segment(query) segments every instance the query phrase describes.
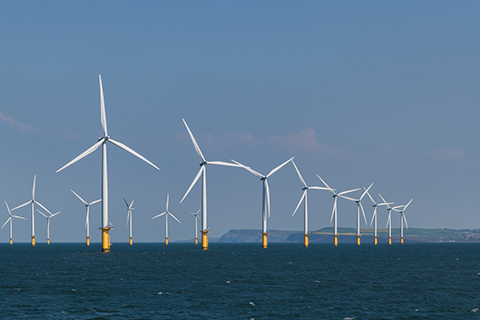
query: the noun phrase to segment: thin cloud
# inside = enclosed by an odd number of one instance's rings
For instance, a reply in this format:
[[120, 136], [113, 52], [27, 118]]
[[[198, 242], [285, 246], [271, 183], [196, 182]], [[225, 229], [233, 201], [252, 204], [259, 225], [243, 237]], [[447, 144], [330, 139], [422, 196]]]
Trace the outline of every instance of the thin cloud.
[[22, 133], [27, 133], [35, 131], [35, 129], [33, 125], [17, 121], [11, 116], [5, 116], [1, 111], [0, 113], [0, 120], [1, 120], [7, 124], [12, 128]]
[[464, 159], [466, 155], [463, 151], [457, 148], [435, 148], [428, 152], [423, 153], [423, 156], [434, 159], [444, 161], [450, 162], [454, 162], [460, 164], [462, 164]]

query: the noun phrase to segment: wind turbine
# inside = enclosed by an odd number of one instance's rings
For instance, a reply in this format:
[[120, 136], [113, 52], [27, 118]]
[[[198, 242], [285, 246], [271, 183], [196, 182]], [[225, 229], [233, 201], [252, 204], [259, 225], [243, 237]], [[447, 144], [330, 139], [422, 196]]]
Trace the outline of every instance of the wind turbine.
[[380, 195], [382, 194], [378, 194], [383, 201], [385, 204], [386, 202], [386, 207], [388, 212], [388, 216], [387, 220], [386, 227], [388, 227], [388, 242], [390, 246], [392, 243], [391, 226], [391, 210], [393, 209], [390, 205], [390, 204], [385, 201], [385, 199]]
[[166, 210], [166, 211], [151, 218], [152, 219], [158, 218], [159, 217], [163, 215], [165, 215], [165, 220], [166, 224], [165, 225], [166, 229], [165, 233], [166, 237], [165, 240], [165, 244], [168, 245], [168, 215], [169, 215], [173, 218], [179, 223], [181, 224], [181, 223], [173, 214], [168, 211], [169, 201], [169, 195], [167, 192]]
[[109, 223], [108, 214], [108, 188], [107, 165], [107, 141], [130, 153], [151, 165], [158, 170], [160, 169], [151, 162], [130, 148], [123, 144], [110, 138], [107, 132], [107, 127], [105, 107], [101, 75], [99, 75], [101, 111], [101, 122], [104, 134], [104, 136], [98, 140], [98, 142], [58, 170], [56, 171], [57, 173], [95, 151], [98, 147], [102, 146], [102, 180], [101, 178], [102, 187], [102, 252], [110, 252], [110, 241], [109, 230], [114, 230]]
[[[408, 224], [406, 218], [404, 214], [404, 212], [413, 200], [413, 198], [405, 205], [397, 206], [391, 209], [393, 210], [400, 213], [401, 234], [401, 243], [402, 245], [404, 241], [403, 230], [403, 221], [408, 229]], [[400, 209], [401, 208], [403, 209]]]
[[292, 163], [297, 173], [300, 180], [304, 186], [302, 189], [303, 191], [302, 197], [301, 197], [299, 202], [292, 215], [292, 217], [294, 216], [302, 202], [303, 200], [304, 202], [304, 247], [308, 247], [309, 243], [309, 239], [308, 238], [309, 234], [308, 223], [308, 203], [307, 192], [309, 189], [326, 190], [330, 190], [327, 188], [315, 186], [309, 187], [306, 183], [299, 171], [294, 161], [292, 159]]
[[356, 203], [357, 207], [357, 245], [359, 246], [361, 241], [360, 238], [360, 209], [362, 211], [365, 223], [368, 224], [363, 207], [361, 201], [370, 188], [372, 187], [373, 183], [364, 191], [359, 199], [356, 199], [342, 195], [339, 195], [343, 198], [351, 201]]
[[338, 228], [337, 221], [337, 200], [338, 196], [344, 195], [353, 192], [360, 190], [360, 188], [350, 190], [337, 193], [336, 194], [335, 189], [330, 188], [322, 178], [318, 175], [317, 176], [327, 188], [331, 191], [333, 195], [331, 196], [334, 198], [334, 202], [331, 219], [330, 222], [334, 221], [334, 246], [338, 246], [338, 233], [337, 226]]
[[200, 207], [199, 209], [196, 213], [188, 212], [185, 214], [190, 214], [194, 216], [195, 230], [195, 242], [196, 246], [198, 243], [198, 239], [197, 234], [198, 236], [198, 231], [197, 222], [199, 221], [201, 222], [199, 217], [199, 213], [201, 209]]
[[9, 215], [9, 217], [1, 228], [3, 228], [9, 221], [10, 223], [10, 245], [14, 244], [13, 243], [13, 228], [12, 226], [13, 222], [13, 218], [17, 218], [21, 219], [26, 220], [26, 218], [14, 215], [13, 216], [6, 201], [5, 202]]
[[268, 173], [270, 174], [264, 175], [232, 159], [232, 161], [245, 169], [255, 175], [259, 177], [262, 182], [263, 180], [262, 213], [262, 244], [263, 248], [267, 248], [268, 242], [267, 235], [269, 234], [267, 230], [267, 214], [270, 218], [270, 194], [268, 182], [268, 178], [281, 168], [294, 159], [293, 157], [283, 163], [272, 170]]
[[132, 223], [132, 216], [133, 210], [136, 210], [133, 208], [134, 198], [130, 204], [130, 206], [124, 197], [124, 199], [125, 203], [127, 207], [127, 220], [126, 224], [130, 223], [129, 224], [129, 244], [132, 245], [133, 245], [133, 236], [132, 232], [133, 228]]
[[31, 245], [35, 247], [35, 227], [34, 218], [35, 204], [39, 205], [39, 206], [50, 214], [52, 213], [42, 205], [42, 204], [35, 200], [35, 191], [36, 179], [36, 175], [34, 175], [33, 187], [32, 192], [32, 200], [27, 201], [27, 202], [12, 209], [10, 210], [13, 211], [29, 204], [31, 204], [31, 234], [32, 232], [31, 239]]
[[370, 225], [374, 222], [374, 243], [376, 246], [378, 242], [377, 229], [377, 207], [379, 206], [386, 205], [388, 206], [395, 203], [392, 202], [388, 203], [384, 202], [379, 204], [377, 204], [369, 193], [368, 191], [367, 194], [372, 202], [373, 203], [372, 207], [374, 208], [374, 211]]
[[37, 211], [47, 219], [47, 243], [49, 246], [50, 242], [49, 232], [50, 226], [50, 219], [55, 216], [62, 212], [60, 211], [54, 214], [51, 214], [48, 216], [39, 210], [37, 208]]
[[72, 190], [70, 191], [81, 201], [85, 204], [86, 210], [86, 220], [85, 224], [86, 232], [86, 243], [88, 247], [90, 245], [90, 241], [89, 222], [89, 207], [92, 205], [101, 201], [101, 199], [96, 200], [92, 202], [88, 203], [76, 193]]
[[207, 206], [206, 183], [206, 165], [218, 165], [235, 167], [239, 167], [238, 165], [230, 163], [219, 161], [207, 161], [203, 155], [194, 137], [185, 120], [182, 117], [182, 120], [188, 132], [195, 149], [197, 153], [200, 157], [202, 161], [200, 164], [200, 169], [197, 174], [190, 186], [181, 200], [180, 202], [181, 204], [196, 183], [202, 174], [202, 195], [201, 199], [202, 221], [202, 250], [208, 250], [208, 240], [207, 219]]

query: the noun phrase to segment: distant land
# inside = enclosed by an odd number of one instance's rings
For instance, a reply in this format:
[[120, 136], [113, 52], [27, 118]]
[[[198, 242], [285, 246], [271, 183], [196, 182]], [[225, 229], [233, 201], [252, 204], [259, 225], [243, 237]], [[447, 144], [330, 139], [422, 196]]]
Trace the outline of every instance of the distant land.
[[[473, 242], [480, 242], [480, 229], [434, 229], [410, 228], [404, 230], [404, 243], [462, 242], [466, 243]], [[217, 239], [209, 239], [210, 242], [225, 243], [261, 243], [261, 231], [253, 229], [232, 229]], [[271, 230], [268, 239], [269, 243], [303, 243], [304, 239], [302, 231]], [[310, 243], [333, 243], [333, 227], [327, 227], [315, 231], [311, 231], [309, 238]], [[338, 228], [339, 238], [339, 243], [356, 243], [356, 228]], [[361, 228], [361, 239], [362, 243], [373, 243], [374, 239], [374, 229]], [[388, 243], [388, 229], [378, 229], [378, 243]], [[396, 228], [392, 230], [392, 242], [400, 242], [400, 229]]]

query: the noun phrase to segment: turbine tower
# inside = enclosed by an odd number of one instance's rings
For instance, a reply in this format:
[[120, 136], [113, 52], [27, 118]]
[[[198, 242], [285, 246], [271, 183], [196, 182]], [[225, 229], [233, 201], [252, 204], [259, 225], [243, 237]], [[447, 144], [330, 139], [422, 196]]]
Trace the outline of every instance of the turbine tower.
[[163, 215], [165, 215], [165, 220], [166, 224], [165, 225], [166, 229], [165, 234], [166, 238], [165, 239], [165, 244], [168, 245], [168, 217], [169, 215], [173, 218], [179, 223], [181, 224], [181, 223], [173, 214], [169, 212], [168, 208], [169, 204], [169, 195], [167, 192], [166, 210], [166, 211], [151, 218], [151, 219], [155, 219]]
[[57, 173], [90, 154], [102, 145], [102, 177], [101, 181], [102, 185], [102, 228], [101, 226], [102, 234], [102, 252], [110, 252], [110, 241], [109, 230], [114, 230], [109, 223], [108, 210], [108, 188], [107, 165], [107, 141], [121, 148], [146, 162], [158, 170], [160, 169], [151, 162], [130, 148], [123, 144], [108, 137], [105, 107], [101, 75], [99, 75], [101, 112], [101, 122], [104, 134], [104, 135], [98, 142], [71, 161], [57, 171]]
[[309, 187], [306, 183], [299, 171], [294, 161], [292, 159], [292, 163], [297, 173], [300, 180], [304, 186], [302, 189], [303, 191], [302, 197], [301, 197], [299, 202], [292, 215], [292, 217], [294, 216], [302, 202], [303, 200], [304, 202], [304, 247], [308, 247], [309, 243], [309, 239], [308, 238], [309, 234], [308, 223], [308, 195], [307, 191], [310, 189], [323, 190], [329, 190], [328, 188], [315, 186]]
[[10, 245], [14, 244], [13, 243], [13, 225], [12, 227], [13, 222], [13, 218], [17, 218], [21, 219], [26, 220], [26, 218], [14, 215], [13, 216], [6, 201], [5, 202], [9, 215], [9, 217], [1, 228], [3, 229], [4, 226], [9, 222], [10, 222]]
[[198, 211], [194, 213], [191, 212], [187, 212], [186, 214], [190, 214], [194, 216], [195, 231], [194, 235], [195, 241], [195, 245], [199, 244], [198, 243], [198, 227], [197, 222], [201, 222], [199, 217], [199, 213], [201, 209], [200, 207]]
[[101, 199], [96, 200], [92, 202], [88, 203], [76, 193], [72, 190], [70, 191], [81, 201], [85, 204], [86, 210], [86, 220], [85, 224], [86, 232], [86, 243], [88, 247], [90, 245], [90, 241], [89, 222], [89, 207], [92, 205], [101, 201]]
[[29, 204], [31, 204], [31, 245], [35, 247], [35, 223], [34, 218], [35, 204], [39, 205], [39, 206], [50, 214], [52, 213], [42, 205], [42, 204], [35, 200], [35, 191], [36, 179], [36, 175], [34, 175], [33, 187], [32, 192], [32, 200], [27, 201], [27, 202], [12, 209], [10, 210], [13, 211]]
[[293, 157], [283, 163], [272, 170], [271, 170], [269, 174], [265, 175], [261, 174], [254, 170], [232, 159], [232, 161], [245, 169], [260, 178], [261, 181], [263, 181], [262, 209], [262, 244], [263, 248], [267, 248], [268, 242], [267, 235], [269, 234], [267, 228], [267, 214], [270, 218], [270, 194], [268, 182], [268, 178], [276, 172], [281, 168], [294, 159]]
[[49, 246], [50, 242], [49, 232], [50, 226], [50, 219], [55, 216], [62, 212], [60, 211], [54, 214], [51, 214], [48, 216], [39, 210], [37, 208], [37, 212], [38, 212], [42, 215], [47, 219], [47, 243]]
[[133, 220], [132, 216], [133, 210], [136, 210], [133, 208], [134, 198], [130, 204], [130, 206], [124, 197], [124, 199], [125, 203], [127, 207], [127, 213], [126, 228], [129, 223], [129, 244], [132, 245], [133, 245], [133, 224], [132, 220]]
[[392, 243], [391, 226], [391, 210], [393, 209], [385, 200], [381, 195], [382, 194], [378, 194], [383, 201], [385, 204], [386, 202], [386, 207], [388, 212], [388, 216], [387, 220], [386, 227], [388, 227], [388, 242], [390, 246]]
[[[413, 200], [412, 198], [406, 205], [397, 206], [391, 209], [393, 210], [400, 213], [400, 217], [401, 233], [401, 243], [402, 245], [404, 241], [403, 228], [403, 221], [408, 229], [408, 224], [406, 218], [404, 214], [404, 212]], [[400, 209], [401, 208], [403, 209]]]
[[357, 245], [359, 246], [361, 242], [360, 237], [360, 209], [362, 211], [365, 223], [368, 224], [363, 207], [361, 201], [370, 188], [372, 187], [373, 183], [362, 193], [361, 198], [357, 199], [352, 198], [342, 195], [340, 196], [343, 198], [349, 200], [356, 203], [357, 207]]
[[202, 174], [202, 193], [201, 197], [202, 223], [202, 250], [208, 250], [208, 240], [207, 219], [207, 206], [206, 183], [206, 165], [218, 165], [235, 167], [239, 167], [238, 165], [230, 163], [219, 161], [207, 161], [203, 155], [194, 137], [185, 120], [182, 117], [182, 120], [188, 132], [195, 149], [197, 153], [200, 157], [202, 161], [200, 164], [200, 169], [197, 174], [190, 186], [181, 200], [180, 202], [181, 204], [196, 183]]
[[377, 232], [378, 228], [377, 227], [377, 207], [380, 206], [385, 205], [389, 205], [394, 204], [393, 202], [389, 203], [385, 203], [385, 202], [378, 204], [377, 204], [369, 193], [368, 191], [367, 194], [372, 202], [373, 203], [372, 207], [374, 208], [374, 211], [370, 225], [374, 222], [374, 244], [377, 245], [378, 241], [378, 237]]
[[322, 178], [318, 175], [317, 176], [328, 189], [332, 192], [332, 196], [334, 199], [334, 203], [330, 222], [331, 224], [333, 219], [334, 223], [334, 246], [338, 246], [338, 236], [337, 211], [337, 200], [338, 196], [344, 195], [353, 192], [360, 190], [360, 188], [350, 190], [337, 193], [336, 194], [335, 189], [330, 188]]

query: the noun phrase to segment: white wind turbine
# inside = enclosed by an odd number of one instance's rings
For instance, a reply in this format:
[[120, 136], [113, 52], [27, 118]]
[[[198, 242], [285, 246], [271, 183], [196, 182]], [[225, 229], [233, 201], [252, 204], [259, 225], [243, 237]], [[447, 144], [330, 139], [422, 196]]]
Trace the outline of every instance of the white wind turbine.
[[102, 146], [102, 224], [102, 252], [110, 252], [110, 241], [109, 230], [114, 228], [110, 227], [108, 216], [108, 188], [107, 165], [107, 141], [115, 145], [137, 157], [146, 162], [158, 170], [160, 169], [151, 162], [130, 148], [123, 144], [110, 138], [107, 131], [107, 127], [105, 107], [103, 89], [101, 75], [99, 75], [101, 111], [101, 122], [104, 134], [104, 135], [98, 142], [71, 161], [57, 171], [57, 173], [95, 151], [98, 147]]
[[[407, 228], [408, 230], [408, 225], [404, 212], [413, 200], [413, 198], [405, 205], [397, 206], [391, 209], [393, 210], [400, 213], [401, 234], [401, 243], [402, 245], [404, 241], [403, 230], [403, 223], [404, 221]], [[403, 209], [400, 209], [401, 208]]]
[[134, 198], [130, 204], [130, 206], [124, 197], [124, 199], [125, 203], [127, 207], [127, 213], [126, 228], [129, 223], [129, 244], [132, 245], [133, 245], [133, 227], [132, 216], [133, 210], [136, 210], [133, 208]]
[[386, 207], [388, 212], [388, 216], [387, 220], [386, 227], [388, 227], [388, 242], [390, 246], [392, 243], [391, 225], [391, 210], [393, 209], [385, 200], [381, 195], [382, 194], [378, 194], [383, 201], [385, 204], [386, 202]]
[[10, 223], [10, 245], [14, 244], [13, 243], [13, 225], [12, 227], [13, 222], [13, 218], [17, 218], [21, 219], [26, 220], [26, 218], [14, 215], [13, 216], [6, 201], [5, 202], [9, 215], [9, 217], [1, 228], [3, 228], [9, 221]]
[[313, 186], [309, 187], [306, 183], [299, 171], [294, 161], [292, 159], [292, 163], [297, 173], [300, 180], [304, 186], [302, 189], [303, 191], [302, 197], [301, 197], [299, 202], [292, 215], [293, 216], [294, 216], [302, 202], [303, 200], [304, 202], [304, 246], [308, 248], [309, 241], [308, 237], [309, 233], [308, 224], [308, 195], [307, 191], [310, 189], [323, 190], [330, 190], [327, 188], [323, 187]]
[[269, 234], [267, 228], [267, 216], [270, 217], [270, 194], [268, 182], [268, 178], [276, 172], [281, 168], [294, 159], [293, 157], [283, 163], [272, 170], [271, 169], [270, 174], [264, 175], [232, 159], [232, 161], [245, 169], [260, 178], [261, 181], [263, 181], [262, 209], [262, 244], [263, 248], [267, 248], [268, 244], [267, 235]]
[[32, 200], [27, 201], [27, 202], [12, 209], [10, 210], [13, 211], [29, 204], [31, 204], [31, 245], [35, 247], [35, 227], [34, 218], [35, 204], [39, 205], [39, 206], [50, 214], [52, 213], [42, 205], [42, 204], [35, 200], [35, 191], [36, 179], [36, 175], [34, 175], [33, 187], [32, 192]]
[[181, 224], [181, 222], [171, 213], [170, 213], [168, 209], [169, 205], [169, 195], [167, 192], [166, 210], [166, 211], [151, 218], [152, 219], [158, 218], [159, 217], [163, 215], [165, 215], [165, 225], [166, 229], [165, 234], [166, 235], [165, 242], [167, 246], [168, 244], [168, 215], [169, 215], [173, 218], [179, 223]]
[[190, 186], [181, 200], [180, 202], [181, 204], [196, 183], [202, 174], [202, 194], [201, 198], [202, 222], [202, 249], [207, 251], [208, 247], [208, 240], [207, 219], [207, 211], [206, 178], [206, 165], [218, 165], [235, 167], [239, 167], [238, 165], [226, 162], [218, 161], [207, 161], [203, 155], [194, 137], [185, 120], [182, 117], [182, 120], [188, 132], [195, 149], [197, 153], [200, 157], [202, 161], [200, 164], [200, 169], [197, 174]]
[[377, 227], [377, 207], [380, 206], [384, 205], [388, 206], [395, 203], [392, 202], [388, 203], [384, 202], [379, 204], [376, 203], [371, 195], [370, 195], [368, 191], [367, 194], [372, 202], [373, 203], [372, 207], [374, 208], [374, 211], [370, 225], [374, 222], [374, 244], [377, 245], [378, 241], [378, 237], [377, 232], [378, 228]]
[[360, 209], [362, 211], [365, 223], [368, 224], [363, 207], [361, 201], [370, 188], [372, 187], [373, 183], [364, 191], [359, 199], [356, 199], [342, 195], [339, 195], [343, 198], [351, 201], [356, 203], [357, 209], [357, 245], [360, 245], [360, 219], [361, 221], [360, 214]]
[[85, 204], [86, 210], [86, 220], [85, 224], [86, 232], [86, 243], [88, 247], [90, 245], [90, 241], [89, 222], [89, 207], [92, 205], [101, 201], [101, 199], [99, 199], [89, 203], [87, 202], [76, 193], [72, 190], [70, 191], [81, 201]]
[[338, 244], [338, 233], [337, 214], [337, 200], [338, 196], [340, 196], [353, 192], [360, 190], [360, 188], [350, 190], [337, 193], [336, 194], [335, 189], [330, 188], [322, 178], [318, 175], [317, 176], [328, 189], [332, 192], [332, 196], [334, 199], [334, 203], [330, 222], [331, 224], [333, 219], [334, 223], [334, 245], [337, 246]]
[[194, 216], [195, 230], [195, 234], [194, 239], [195, 237], [195, 242], [196, 246], [198, 243], [198, 227], [197, 222], [201, 222], [201, 221], [199, 217], [199, 213], [201, 209], [200, 207], [198, 211], [194, 213], [190, 212], [185, 213], [188, 214], [190, 214]]
[[39, 210], [37, 208], [37, 212], [38, 212], [42, 215], [47, 219], [47, 243], [49, 246], [50, 242], [49, 232], [50, 228], [50, 219], [55, 216], [62, 212], [60, 211], [54, 214], [51, 214], [48, 216]]

